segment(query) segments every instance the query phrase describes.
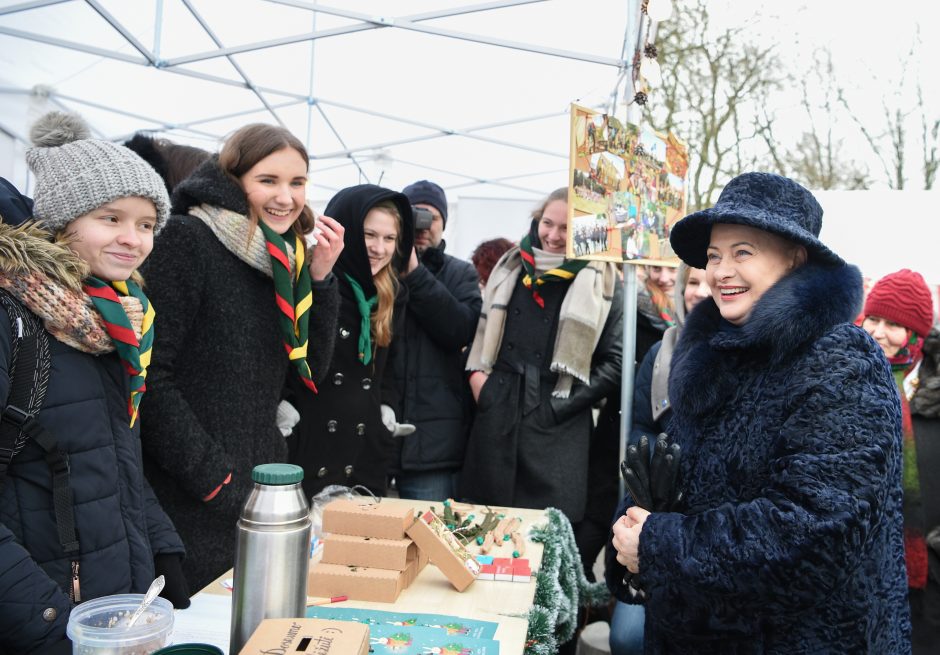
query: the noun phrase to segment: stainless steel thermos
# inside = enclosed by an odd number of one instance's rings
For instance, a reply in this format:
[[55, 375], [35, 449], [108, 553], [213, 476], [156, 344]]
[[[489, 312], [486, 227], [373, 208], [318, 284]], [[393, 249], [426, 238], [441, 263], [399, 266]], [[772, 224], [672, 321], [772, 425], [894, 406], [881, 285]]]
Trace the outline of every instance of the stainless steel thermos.
[[255, 467], [252, 472], [254, 487], [245, 504], [237, 524], [237, 537], [234, 572], [230, 655], [237, 655], [262, 620], [266, 618], [299, 618], [305, 615], [307, 578], [310, 548], [311, 526], [307, 501], [302, 490], [303, 468], [287, 464], [263, 464]]

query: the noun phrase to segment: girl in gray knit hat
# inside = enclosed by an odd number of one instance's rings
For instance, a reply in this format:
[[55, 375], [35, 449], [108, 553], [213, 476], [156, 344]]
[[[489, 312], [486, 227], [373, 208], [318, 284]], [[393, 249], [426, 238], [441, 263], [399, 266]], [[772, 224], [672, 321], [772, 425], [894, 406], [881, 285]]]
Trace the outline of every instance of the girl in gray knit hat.
[[166, 594], [179, 606], [188, 606], [188, 595], [181, 569], [184, 546], [144, 477], [139, 441], [139, 405], [144, 394], [154, 332], [154, 311], [141, 287], [137, 270], [153, 249], [154, 236], [167, 220], [169, 203], [162, 179], [141, 159], [125, 147], [90, 138], [87, 126], [77, 116], [53, 112], [33, 125], [27, 160], [36, 177], [34, 220], [18, 226], [0, 225], [0, 505], [0, 653], [71, 652], [65, 631], [73, 604], [111, 594], [144, 592], [157, 573], [166, 575]]

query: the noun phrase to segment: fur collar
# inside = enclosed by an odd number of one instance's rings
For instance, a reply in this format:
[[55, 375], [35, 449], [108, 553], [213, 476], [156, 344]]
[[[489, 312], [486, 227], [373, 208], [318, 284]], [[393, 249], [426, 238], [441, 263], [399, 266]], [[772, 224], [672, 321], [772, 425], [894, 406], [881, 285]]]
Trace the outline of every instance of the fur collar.
[[857, 268], [851, 265], [827, 267], [811, 262], [802, 266], [783, 278], [763, 295], [756, 304], [748, 321], [737, 330], [721, 330], [721, 316], [713, 299], [702, 301], [690, 314], [676, 346], [669, 382], [672, 405], [701, 416], [718, 405], [729, 391], [729, 385], [717, 383], [723, 374], [744, 363], [764, 367], [779, 366], [837, 325], [852, 321], [860, 310], [862, 299], [862, 278]]
[[53, 239], [51, 234], [32, 221], [16, 226], [0, 223], [0, 276], [10, 279], [28, 276], [39, 276], [47, 278], [52, 282], [78, 293], [82, 293], [82, 281], [88, 274], [87, 264], [67, 246], [65, 241]]
[[[46, 330], [56, 339], [83, 352], [98, 355], [114, 351], [115, 346], [105, 327], [102, 317], [87, 294], [83, 290], [82, 283], [89, 273], [87, 264], [67, 246], [67, 239], [53, 239], [50, 233], [29, 222], [14, 227], [0, 222], [0, 287], [20, 302], [41, 320]], [[138, 339], [141, 335], [144, 313], [142, 302], [133, 296], [120, 296], [120, 301]], [[133, 280], [139, 284], [143, 283], [135, 270]]]

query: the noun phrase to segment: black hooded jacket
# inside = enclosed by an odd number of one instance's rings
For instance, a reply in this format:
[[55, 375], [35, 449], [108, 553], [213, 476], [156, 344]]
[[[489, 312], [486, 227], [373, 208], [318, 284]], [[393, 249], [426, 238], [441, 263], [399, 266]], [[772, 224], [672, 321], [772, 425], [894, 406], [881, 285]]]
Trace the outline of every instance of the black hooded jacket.
[[[374, 185], [359, 185], [342, 190], [330, 201], [324, 213], [339, 222], [345, 229], [344, 248], [333, 270], [339, 280], [340, 306], [335, 346], [327, 374], [316, 395], [305, 392], [298, 382], [288, 379], [287, 395], [302, 417], [289, 439], [290, 461], [303, 467], [305, 471], [303, 487], [309, 497], [331, 484], [348, 485], [361, 484], [380, 494], [384, 492], [386, 478], [394, 451], [392, 437], [381, 421], [380, 406], [385, 401], [381, 387], [389, 348], [373, 346], [373, 357], [367, 365], [360, 361], [358, 347], [361, 328], [361, 316], [347, 275], [356, 280], [367, 299], [376, 294], [365, 242], [363, 225], [368, 212], [379, 202], [389, 200], [395, 203], [401, 218], [397, 251], [391, 262], [397, 280], [397, 272], [404, 269], [413, 247], [414, 226], [410, 203], [403, 194]], [[393, 334], [401, 329], [405, 296], [400, 285], [394, 312]]]

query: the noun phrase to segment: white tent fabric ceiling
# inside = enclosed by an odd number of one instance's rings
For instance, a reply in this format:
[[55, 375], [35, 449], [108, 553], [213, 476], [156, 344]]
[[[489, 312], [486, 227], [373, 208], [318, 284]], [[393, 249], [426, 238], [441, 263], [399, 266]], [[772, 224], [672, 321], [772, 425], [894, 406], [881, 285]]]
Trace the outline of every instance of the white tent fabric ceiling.
[[43, 111], [61, 107], [82, 112], [100, 137], [118, 140], [144, 129], [177, 141], [215, 150], [225, 134], [251, 121], [280, 122], [307, 143], [312, 157], [310, 196], [322, 200], [351, 183], [370, 182], [397, 188], [424, 177], [439, 181], [451, 195], [535, 198], [567, 182], [568, 106], [573, 100], [591, 106], [607, 106], [621, 70], [629, 2], [608, 0], [506, 0], [483, 3], [363, 0], [336, 2], [336, 6], [305, 0], [45, 0], [26, 2], [0, 1], [0, 128], [25, 145], [29, 124]]

